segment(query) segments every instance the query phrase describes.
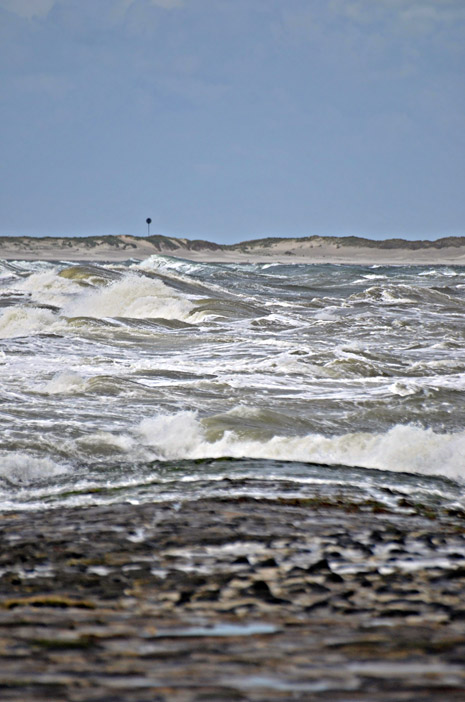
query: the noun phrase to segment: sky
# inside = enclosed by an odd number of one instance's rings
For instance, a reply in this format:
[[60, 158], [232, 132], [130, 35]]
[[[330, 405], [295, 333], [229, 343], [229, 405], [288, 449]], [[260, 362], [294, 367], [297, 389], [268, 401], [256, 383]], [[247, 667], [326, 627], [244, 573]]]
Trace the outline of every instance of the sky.
[[373, 238], [433, 239], [465, 233], [465, 0], [0, 0], [0, 235], [77, 236], [112, 234], [146, 235], [146, 217], [152, 218], [151, 233], [230, 243], [267, 236], [355, 235]]

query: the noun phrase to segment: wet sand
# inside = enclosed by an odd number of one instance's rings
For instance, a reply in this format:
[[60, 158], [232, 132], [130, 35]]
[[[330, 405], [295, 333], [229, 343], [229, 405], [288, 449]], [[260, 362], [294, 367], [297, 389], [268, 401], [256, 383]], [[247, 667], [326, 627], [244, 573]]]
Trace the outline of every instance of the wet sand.
[[187, 702], [303, 700], [388, 702], [457, 701], [465, 698], [465, 513], [450, 507], [425, 508], [406, 497], [399, 513], [368, 500], [350, 502], [314, 496], [310, 499], [281, 498], [258, 500], [248, 497], [156, 504], [99, 506], [28, 513], [4, 513], [0, 521], [0, 699], [27, 701]]

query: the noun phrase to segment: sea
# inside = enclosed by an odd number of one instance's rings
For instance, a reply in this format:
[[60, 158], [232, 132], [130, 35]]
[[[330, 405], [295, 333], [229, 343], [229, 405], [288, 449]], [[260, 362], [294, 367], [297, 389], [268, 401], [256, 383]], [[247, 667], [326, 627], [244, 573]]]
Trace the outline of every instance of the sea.
[[141, 262], [1, 261], [0, 268], [0, 508], [1, 512], [126, 503], [167, 502], [245, 496], [260, 500], [328, 495], [341, 501], [360, 499], [391, 508], [402, 494], [424, 506], [439, 504], [461, 509], [465, 508], [465, 266], [199, 263], [156, 254]]

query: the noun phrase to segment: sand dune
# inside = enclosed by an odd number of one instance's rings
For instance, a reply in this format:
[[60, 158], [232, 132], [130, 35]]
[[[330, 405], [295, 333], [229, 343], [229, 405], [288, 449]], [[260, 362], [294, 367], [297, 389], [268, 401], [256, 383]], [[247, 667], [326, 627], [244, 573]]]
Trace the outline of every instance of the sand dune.
[[29, 260], [33, 259], [78, 261], [83, 260], [120, 261], [132, 258], [143, 259], [154, 254], [168, 255], [196, 261], [213, 262], [351, 263], [370, 264], [465, 264], [465, 237], [448, 237], [432, 241], [410, 241], [399, 239], [377, 241], [356, 237], [328, 237], [274, 238], [258, 239], [231, 245], [222, 245], [206, 241], [161, 236], [141, 237], [120, 235], [115, 236], [65, 237], [0, 237], [0, 258], [11, 260], [18, 259]]

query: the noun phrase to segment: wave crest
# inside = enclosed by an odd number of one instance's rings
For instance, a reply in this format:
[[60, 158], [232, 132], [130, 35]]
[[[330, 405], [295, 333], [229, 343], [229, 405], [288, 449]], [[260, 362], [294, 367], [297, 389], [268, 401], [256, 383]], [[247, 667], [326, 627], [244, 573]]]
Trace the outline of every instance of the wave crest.
[[40, 458], [29, 455], [25, 453], [16, 452], [9, 454], [0, 456], [0, 478], [16, 486], [28, 485], [39, 480], [42, 480], [67, 473], [69, 469], [66, 465], [59, 464], [48, 458]]
[[0, 338], [4, 339], [34, 335], [44, 333], [51, 333], [57, 329], [57, 318], [55, 314], [49, 310], [38, 308], [23, 306], [15, 306], [6, 309], [0, 317]]
[[192, 303], [157, 279], [147, 278], [133, 274], [129, 274], [101, 289], [92, 290], [79, 296], [76, 300], [65, 306], [63, 312], [67, 317], [90, 316], [98, 318], [111, 317], [126, 317], [138, 319], [153, 318], [175, 319], [187, 321], [193, 309]]
[[155, 418], [142, 420], [136, 431], [146, 446], [153, 449], [158, 459], [166, 460], [218, 458], [222, 457], [270, 459], [355, 467], [442, 476], [458, 480], [465, 480], [465, 468], [463, 458], [465, 454], [465, 432], [450, 434], [440, 434], [428, 429], [407, 425], [396, 425], [385, 433], [371, 433], [359, 432], [330, 437], [316, 434], [295, 437], [275, 436], [267, 440], [248, 439], [242, 431], [240, 437], [233, 430], [226, 430], [217, 440], [209, 440], [208, 427], [192, 412], [183, 412], [173, 415], [161, 415]]

